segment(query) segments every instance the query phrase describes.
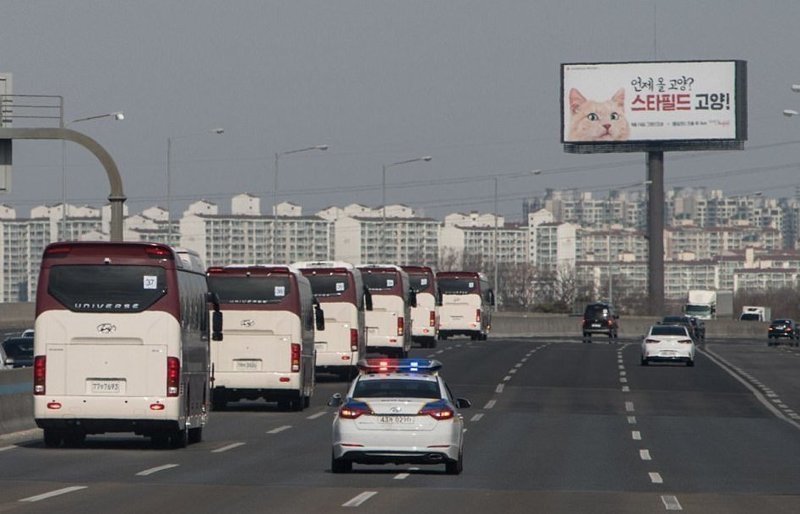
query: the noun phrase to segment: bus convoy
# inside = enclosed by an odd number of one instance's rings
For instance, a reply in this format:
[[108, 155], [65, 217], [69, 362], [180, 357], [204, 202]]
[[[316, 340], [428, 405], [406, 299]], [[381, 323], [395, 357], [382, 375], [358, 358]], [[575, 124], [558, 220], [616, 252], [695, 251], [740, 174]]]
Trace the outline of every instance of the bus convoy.
[[317, 372], [332, 373], [347, 381], [358, 375], [357, 363], [370, 355], [406, 358], [413, 341], [423, 347], [434, 347], [437, 341], [457, 334], [485, 340], [490, 329], [494, 294], [482, 274], [465, 272], [435, 272], [429, 267], [380, 264], [356, 266], [340, 261], [310, 261], [284, 265], [230, 265], [205, 268], [197, 253], [157, 243], [129, 242], [61, 242], [48, 245], [43, 254], [36, 296], [33, 381], [34, 418], [48, 447], [81, 445], [88, 434], [130, 432], [150, 438], [154, 445], [180, 448], [201, 441], [209, 410], [224, 410], [230, 401], [263, 399], [285, 410], [302, 410], [310, 404]]

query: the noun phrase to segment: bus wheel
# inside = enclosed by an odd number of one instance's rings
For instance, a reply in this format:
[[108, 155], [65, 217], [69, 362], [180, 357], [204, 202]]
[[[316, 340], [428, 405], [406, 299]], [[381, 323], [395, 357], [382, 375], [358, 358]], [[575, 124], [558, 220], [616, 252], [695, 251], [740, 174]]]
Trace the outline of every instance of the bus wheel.
[[46, 447], [53, 448], [60, 446], [63, 438], [63, 436], [61, 432], [55, 429], [44, 429], [44, 443]]
[[221, 411], [225, 410], [227, 404], [227, 400], [225, 391], [217, 390], [212, 390], [212, 410], [217, 411]]
[[189, 442], [189, 433], [188, 429], [184, 427], [183, 429], [178, 429], [172, 432], [169, 436], [171, 447], [177, 449], [186, 448]]
[[82, 446], [85, 441], [86, 435], [85, 433], [79, 430], [73, 430], [63, 434], [64, 445], [68, 447], [74, 448]]
[[201, 442], [203, 437], [203, 427], [197, 427], [195, 428], [189, 429], [188, 434], [188, 443], [192, 444]]
[[150, 435], [152, 445], [156, 448], [167, 448], [170, 439], [168, 433], [157, 432], [159, 433], [154, 433]]

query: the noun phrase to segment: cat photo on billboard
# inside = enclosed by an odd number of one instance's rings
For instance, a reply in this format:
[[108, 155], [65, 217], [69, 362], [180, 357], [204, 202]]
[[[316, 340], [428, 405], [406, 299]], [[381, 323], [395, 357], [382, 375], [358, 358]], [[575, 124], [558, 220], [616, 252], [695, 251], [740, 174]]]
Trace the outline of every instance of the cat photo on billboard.
[[609, 99], [602, 101], [587, 99], [576, 88], [571, 88], [569, 94], [570, 123], [568, 141], [623, 141], [629, 138], [630, 126], [625, 113], [624, 101], [625, 91], [622, 87]]

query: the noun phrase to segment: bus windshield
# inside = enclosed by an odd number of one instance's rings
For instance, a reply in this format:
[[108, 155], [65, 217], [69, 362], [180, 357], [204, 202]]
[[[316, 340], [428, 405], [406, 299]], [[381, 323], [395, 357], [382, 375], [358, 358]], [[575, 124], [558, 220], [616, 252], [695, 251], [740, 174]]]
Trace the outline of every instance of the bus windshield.
[[479, 293], [479, 282], [477, 279], [469, 278], [438, 278], [438, 284], [439, 290], [444, 294], [464, 294]]
[[291, 286], [290, 277], [286, 275], [276, 276], [254, 276], [208, 275], [208, 288], [218, 295], [220, 303], [231, 304], [257, 304], [280, 303], [291, 294]]
[[309, 280], [311, 284], [312, 290], [315, 296], [322, 297], [340, 296], [346, 292], [349, 288], [347, 275], [343, 274], [330, 274], [326, 275], [318, 274], [305, 275]]
[[65, 307], [74, 312], [141, 312], [148, 308], [167, 293], [166, 270], [156, 266], [122, 265], [68, 265], [54, 266], [49, 270], [48, 293]]

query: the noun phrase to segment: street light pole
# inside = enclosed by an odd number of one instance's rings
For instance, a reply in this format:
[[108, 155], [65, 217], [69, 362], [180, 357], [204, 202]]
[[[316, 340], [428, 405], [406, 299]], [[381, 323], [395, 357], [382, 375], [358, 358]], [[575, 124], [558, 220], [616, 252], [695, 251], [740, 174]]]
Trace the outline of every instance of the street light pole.
[[315, 150], [325, 151], [330, 147], [326, 144], [322, 144], [282, 152], [276, 152], [274, 156], [274, 171], [273, 194], [273, 223], [271, 247], [272, 259], [273, 264], [278, 262], [276, 255], [276, 239], [278, 216], [278, 188], [279, 166], [279, 160], [280, 156]]
[[208, 133], [219, 135], [224, 133], [224, 128], [214, 128], [205, 132], [174, 136], [169, 136], [167, 139], [167, 156], [166, 179], [167, 225], [167, 244], [172, 245], [172, 238], [173, 234], [172, 225], [172, 213], [171, 204], [172, 200], [171, 183], [172, 183], [171, 176], [171, 157], [173, 140], [185, 138]]
[[[61, 199], [62, 207], [61, 230], [61, 239], [66, 240], [66, 230], [67, 226], [66, 221], [67, 217], [66, 198], [66, 141], [62, 139], [62, 156], [61, 160], [62, 168], [62, 192]], [[113, 117], [115, 120], [120, 121], [124, 119], [124, 113], [121, 111], [114, 112], [86, 117], [76, 119], [63, 124], [62, 128], [66, 128], [70, 125], [81, 122], [109, 117]]]
[[382, 165], [382, 215], [380, 231], [380, 247], [377, 253], [380, 255], [379, 260], [384, 261], [385, 237], [386, 209], [386, 172], [389, 168], [421, 161], [428, 162], [432, 160], [431, 156], [420, 157]]

